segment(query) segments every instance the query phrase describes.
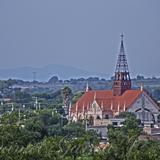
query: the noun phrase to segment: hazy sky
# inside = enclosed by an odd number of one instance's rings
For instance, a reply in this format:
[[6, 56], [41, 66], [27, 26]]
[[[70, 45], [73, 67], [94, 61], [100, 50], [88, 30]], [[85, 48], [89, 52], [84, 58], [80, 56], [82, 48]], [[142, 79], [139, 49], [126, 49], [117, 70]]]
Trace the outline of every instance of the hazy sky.
[[160, 76], [160, 0], [0, 0], [0, 68], [12, 68], [26, 66], [40, 67], [49, 64], [61, 64], [75, 67], [90, 71], [93, 71], [111, 75], [115, 69], [115, 65], [119, 49], [120, 35], [123, 32], [125, 36], [125, 47], [130, 70], [133, 76], [137, 74], [152, 75]]

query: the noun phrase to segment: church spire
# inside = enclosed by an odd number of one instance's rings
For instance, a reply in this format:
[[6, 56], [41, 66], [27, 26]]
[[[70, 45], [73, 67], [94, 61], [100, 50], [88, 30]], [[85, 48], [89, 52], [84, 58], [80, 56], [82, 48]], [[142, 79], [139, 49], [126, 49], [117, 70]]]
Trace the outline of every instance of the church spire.
[[89, 85], [87, 81], [85, 92], [87, 92], [91, 90], [93, 89], [89, 86]]
[[89, 88], [88, 81], [86, 85], [86, 90], [84, 91], [88, 92], [89, 90]]
[[114, 79], [113, 88], [113, 94], [114, 96], [118, 96], [122, 95], [125, 91], [131, 89], [131, 83], [129, 71], [126, 57], [125, 52], [123, 40], [124, 36], [123, 33], [121, 36], [120, 49], [117, 62], [116, 67], [115, 75]]
[[116, 67], [116, 72], [129, 72], [128, 67], [127, 61], [125, 53], [124, 45], [123, 40], [124, 36], [122, 33], [121, 37], [120, 52], [118, 56], [118, 59]]

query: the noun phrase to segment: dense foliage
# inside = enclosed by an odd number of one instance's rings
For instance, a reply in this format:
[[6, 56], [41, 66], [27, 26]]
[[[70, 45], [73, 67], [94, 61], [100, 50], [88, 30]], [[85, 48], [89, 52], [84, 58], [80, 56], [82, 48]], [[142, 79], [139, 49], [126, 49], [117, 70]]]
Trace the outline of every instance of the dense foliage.
[[1, 126], [0, 124], [0, 159], [8, 160], [9, 159], [16, 159], [14, 160], [21, 159], [32, 160], [32, 159], [36, 160], [47, 159], [47, 160], [54, 159], [58, 160], [59, 159], [75, 159], [83, 154], [88, 153], [93, 148], [93, 144], [97, 143], [97, 135], [93, 132], [85, 131], [85, 126], [81, 123], [68, 123], [67, 119], [60, 114], [54, 111], [49, 109], [35, 111], [29, 112], [24, 112], [20, 113], [21, 115], [16, 111], [11, 112], [7, 113], [0, 117]]
[[11, 159], [14, 160], [20, 159], [21, 160], [132, 160], [140, 160], [138, 159], [147, 160], [160, 160], [160, 143], [152, 141], [143, 141], [137, 140], [142, 131], [139, 127], [138, 123], [134, 116], [130, 114], [125, 114], [119, 115], [126, 118], [124, 125], [120, 128], [116, 128], [112, 126], [108, 126], [108, 132], [109, 144], [103, 149], [99, 149], [99, 139], [94, 131], [85, 131], [85, 127], [83, 123], [79, 122], [72, 123], [68, 123], [67, 119], [60, 114], [52, 110], [48, 109], [45, 109], [34, 112], [21, 112], [21, 117], [17, 111], [7, 113], [0, 117], [0, 159], [7, 160]]

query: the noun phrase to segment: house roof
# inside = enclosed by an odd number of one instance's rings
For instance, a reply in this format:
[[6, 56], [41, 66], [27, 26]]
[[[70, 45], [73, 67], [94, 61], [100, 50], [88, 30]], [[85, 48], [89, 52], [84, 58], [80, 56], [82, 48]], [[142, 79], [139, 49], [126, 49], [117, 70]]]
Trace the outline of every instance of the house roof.
[[141, 94], [144, 91], [138, 90], [128, 90], [124, 92], [121, 96], [113, 96], [112, 90], [95, 90], [97, 91], [90, 90], [92, 91], [85, 92], [79, 99], [76, 103], [76, 104], [72, 106], [71, 112], [76, 112], [76, 110], [79, 112], [87, 111], [89, 106], [95, 101], [101, 108], [103, 112], [107, 112], [111, 111], [115, 112], [124, 110], [124, 111], [128, 109], [135, 101]]

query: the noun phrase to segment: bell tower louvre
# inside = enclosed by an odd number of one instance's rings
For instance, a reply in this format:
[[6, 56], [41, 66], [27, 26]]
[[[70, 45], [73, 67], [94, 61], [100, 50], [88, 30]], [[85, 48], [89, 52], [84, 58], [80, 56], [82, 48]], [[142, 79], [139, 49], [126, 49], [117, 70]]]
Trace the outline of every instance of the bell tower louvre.
[[112, 86], [113, 92], [113, 96], [121, 96], [126, 90], [130, 90], [131, 88], [131, 82], [128, 66], [126, 57], [124, 48], [123, 39], [124, 37], [122, 33], [121, 38], [120, 49], [120, 53], [119, 53], [117, 62], [116, 67], [115, 75], [114, 77], [113, 88]]

